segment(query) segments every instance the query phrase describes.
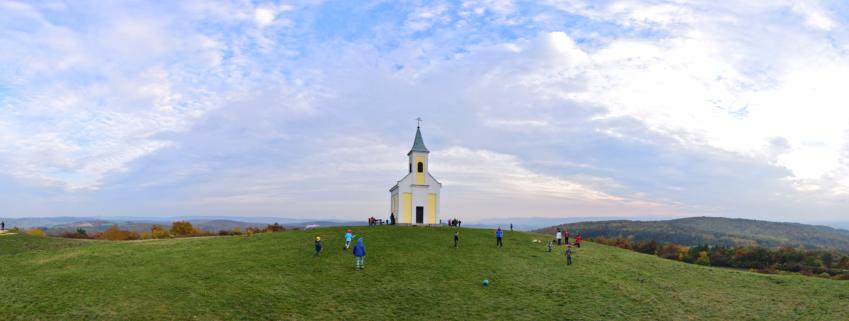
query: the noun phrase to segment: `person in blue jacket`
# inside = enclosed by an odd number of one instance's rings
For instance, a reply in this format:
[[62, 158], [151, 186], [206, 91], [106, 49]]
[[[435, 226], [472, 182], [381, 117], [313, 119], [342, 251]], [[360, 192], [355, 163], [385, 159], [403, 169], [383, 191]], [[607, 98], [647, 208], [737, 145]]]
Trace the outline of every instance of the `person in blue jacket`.
[[321, 239], [318, 235], [315, 239], [315, 252], [314, 256], [320, 256], [321, 251], [322, 249], [322, 244]]
[[366, 256], [366, 252], [363, 240], [363, 238], [359, 238], [356, 245], [354, 246], [353, 253], [356, 259], [356, 270], [361, 270], [359, 269], [364, 268], [364, 257]]
[[499, 226], [496, 232], [497, 244], [498, 247], [503, 247], [502, 239], [503, 235], [503, 232], [501, 228]]
[[351, 229], [347, 229], [345, 236], [345, 249], [348, 249], [350, 246], [353, 236]]

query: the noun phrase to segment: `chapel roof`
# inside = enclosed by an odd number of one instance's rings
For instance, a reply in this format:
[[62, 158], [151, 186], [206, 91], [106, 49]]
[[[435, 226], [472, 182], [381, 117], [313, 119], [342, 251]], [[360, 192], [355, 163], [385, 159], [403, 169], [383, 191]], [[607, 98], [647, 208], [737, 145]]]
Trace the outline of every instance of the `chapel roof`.
[[415, 139], [411, 151], [410, 149], [410, 153], [414, 152], [418, 152], [429, 153], [429, 150], [426, 148], [422, 138], [422, 137], [419, 125], [417, 128]]

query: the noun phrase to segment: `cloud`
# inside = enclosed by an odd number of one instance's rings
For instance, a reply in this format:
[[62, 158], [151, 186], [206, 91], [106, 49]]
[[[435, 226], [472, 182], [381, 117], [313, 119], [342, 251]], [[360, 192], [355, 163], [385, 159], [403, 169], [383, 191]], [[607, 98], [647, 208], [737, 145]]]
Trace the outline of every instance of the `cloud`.
[[432, 151], [434, 175], [445, 182], [445, 213], [471, 219], [501, 216], [721, 214], [762, 218], [793, 217], [812, 212], [821, 217], [839, 217], [849, 185], [849, 132], [842, 85], [849, 75], [843, 17], [827, 3], [764, 3], [665, 1], [570, 1], [553, 2], [467, 1], [460, 3], [267, 3], [190, 1], [171, 4], [113, 4], [95, 8], [82, 3], [54, 6], [3, 1], [0, 20], [0, 188], [27, 191], [45, 201], [15, 207], [19, 215], [78, 214], [244, 214], [355, 218], [387, 212], [387, 188], [404, 174], [414, 117], [424, 116], [425, 139]]

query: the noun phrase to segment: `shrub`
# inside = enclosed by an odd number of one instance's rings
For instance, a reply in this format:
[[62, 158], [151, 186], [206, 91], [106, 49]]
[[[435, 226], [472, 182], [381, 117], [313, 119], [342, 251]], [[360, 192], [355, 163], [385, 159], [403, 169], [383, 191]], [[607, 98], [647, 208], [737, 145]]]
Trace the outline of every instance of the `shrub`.
[[150, 233], [150, 237], [156, 239], [164, 238], [168, 238], [171, 236], [168, 230], [167, 230], [161, 225], [152, 225]]
[[65, 238], [82, 239], [88, 239], [92, 238], [92, 237], [88, 235], [86, 230], [81, 228], [77, 228], [76, 232], [66, 232], [61, 235], [61, 237]]
[[34, 236], [44, 237], [48, 235], [42, 230], [38, 228], [32, 228], [27, 231], [27, 234]]
[[189, 221], [175, 221], [172, 225], [170, 230], [171, 234], [181, 236], [190, 236], [196, 234], [197, 232]]
[[108, 240], [118, 241], [129, 240], [137, 240], [141, 238], [139, 234], [133, 231], [122, 230], [116, 225], [114, 225], [109, 228], [103, 232], [95, 234], [95, 238], [99, 239]]
[[286, 230], [287, 229], [283, 226], [275, 222], [274, 224], [270, 224], [266, 227], [266, 231], [271, 232], [281, 232]]
[[709, 255], [707, 251], [700, 251], [699, 253], [698, 251], [698, 256], [694, 263], [696, 264], [708, 266], [711, 264]]

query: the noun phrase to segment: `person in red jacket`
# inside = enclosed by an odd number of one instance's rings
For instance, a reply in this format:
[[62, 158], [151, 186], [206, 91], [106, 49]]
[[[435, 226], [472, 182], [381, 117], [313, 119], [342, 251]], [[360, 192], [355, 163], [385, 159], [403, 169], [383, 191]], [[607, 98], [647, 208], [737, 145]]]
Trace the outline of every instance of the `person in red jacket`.
[[575, 240], [576, 245], [579, 249], [581, 246], [582, 238], [581, 234], [577, 234]]

